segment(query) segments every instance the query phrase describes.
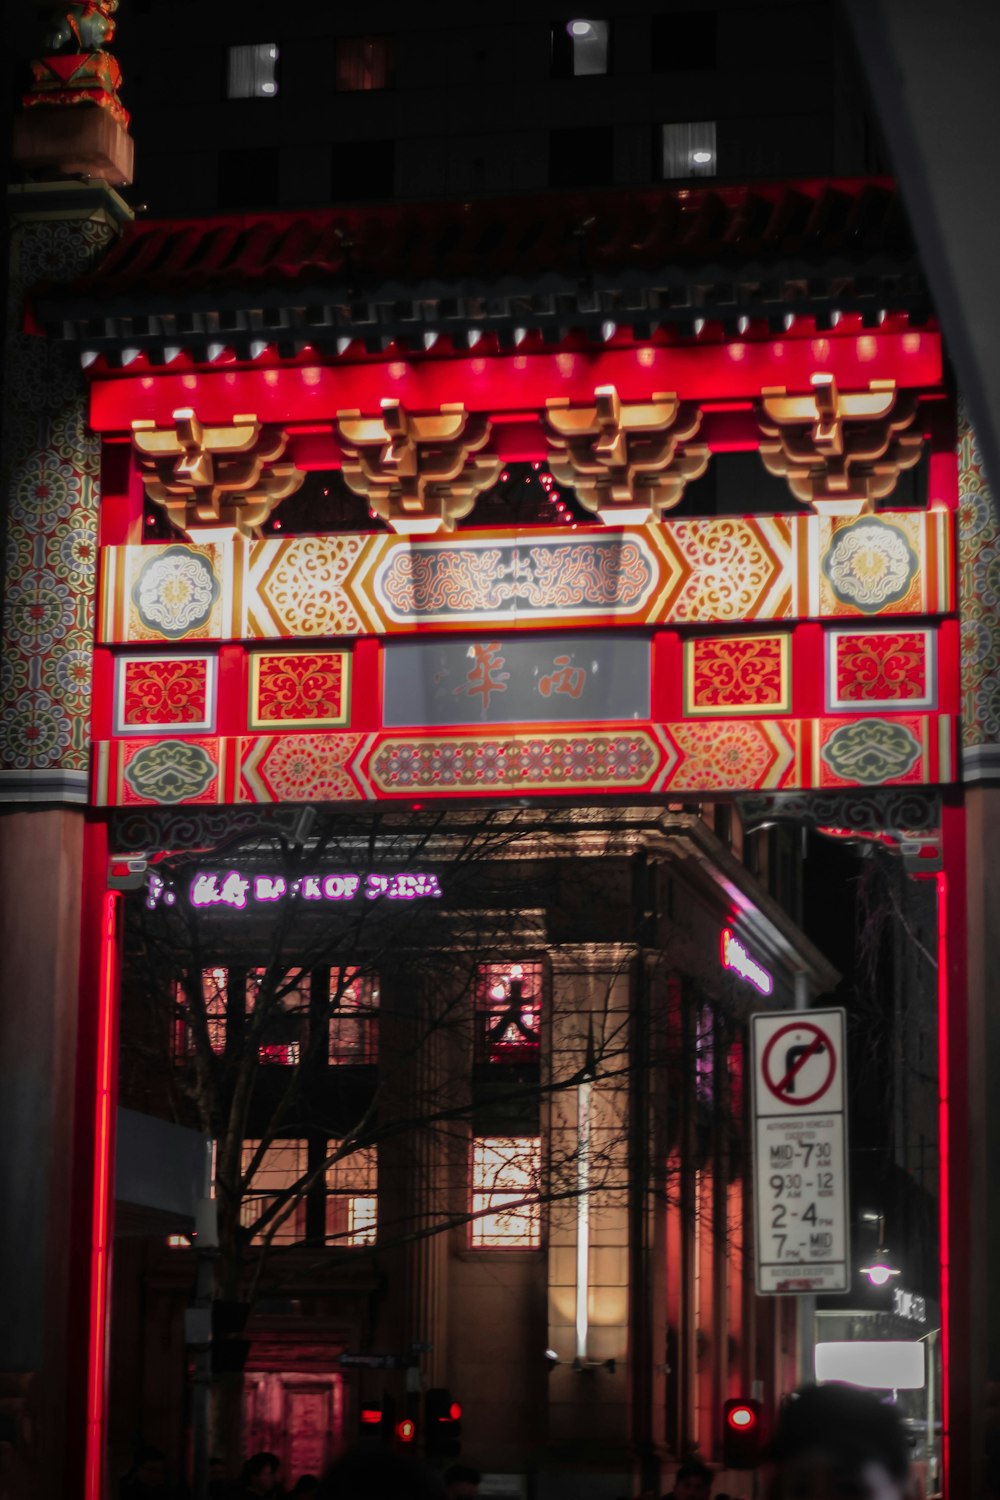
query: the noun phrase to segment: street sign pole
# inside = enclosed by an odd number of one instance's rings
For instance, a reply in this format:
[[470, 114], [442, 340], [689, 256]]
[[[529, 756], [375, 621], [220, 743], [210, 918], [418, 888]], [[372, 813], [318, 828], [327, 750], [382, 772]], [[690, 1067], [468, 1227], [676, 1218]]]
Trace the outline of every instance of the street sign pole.
[[850, 1282], [846, 1072], [844, 1053], [845, 1013], [841, 1008], [820, 1011], [759, 1013], [752, 1016], [755, 1260], [756, 1291], [761, 1295], [798, 1295], [848, 1291]]

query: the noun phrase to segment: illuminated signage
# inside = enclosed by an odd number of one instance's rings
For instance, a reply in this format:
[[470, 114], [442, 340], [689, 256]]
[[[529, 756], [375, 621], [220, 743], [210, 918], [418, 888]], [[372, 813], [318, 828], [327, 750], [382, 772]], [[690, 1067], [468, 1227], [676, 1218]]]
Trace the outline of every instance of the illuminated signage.
[[[224, 907], [240, 911], [253, 906], [270, 906], [287, 899], [313, 903], [335, 903], [350, 902], [359, 896], [368, 900], [410, 901], [425, 898], [441, 898], [441, 889], [436, 875], [424, 873], [361, 874], [354, 872], [309, 875], [289, 881], [284, 876], [272, 874], [244, 874], [237, 870], [198, 872], [191, 881], [188, 894], [191, 905], [197, 908]], [[173, 905], [176, 899], [175, 891], [157, 875], [150, 875], [146, 906]]]
[[893, 1289], [893, 1311], [896, 1316], [925, 1325], [927, 1319], [926, 1302], [924, 1297], [897, 1287]]
[[724, 968], [738, 974], [757, 989], [762, 995], [769, 996], [773, 990], [773, 977], [770, 972], [749, 955], [746, 949], [729, 928], [725, 928], [721, 935], [721, 960]]

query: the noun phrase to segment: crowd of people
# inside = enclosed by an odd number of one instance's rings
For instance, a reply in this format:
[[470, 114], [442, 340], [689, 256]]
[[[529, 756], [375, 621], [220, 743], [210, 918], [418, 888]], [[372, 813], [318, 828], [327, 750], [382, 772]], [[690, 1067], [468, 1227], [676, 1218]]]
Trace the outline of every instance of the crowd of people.
[[[768, 1500], [919, 1500], [910, 1464], [908, 1436], [894, 1408], [867, 1392], [843, 1385], [807, 1386], [783, 1402], [766, 1456], [764, 1494]], [[323, 1476], [300, 1475], [290, 1490], [284, 1488], [281, 1461], [274, 1453], [258, 1452], [248, 1459], [239, 1478], [230, 1483], [216, 1462], [208, 1479], [211, 1500], [252, 1500], [270, 1496], [314, 1497], [318, 1500], [476, 1500], [482, 1475], [470, 1466], [456, 1465], [441, 1474], [408, 1455], [375, 1443], [358, 1445], [339, 1458]], [[164, 1454], [144, 1447], [120, 1485], [119, 1500], [172, 1499], [182, 1493], [171, 1488]], [[671, 1491], [662, 1500], [710, 1500], [715, 1474], [707, 1464], [692, 1458], [677, 1467]], [[729, 1500], [718, 1493], [714, 1500]]]

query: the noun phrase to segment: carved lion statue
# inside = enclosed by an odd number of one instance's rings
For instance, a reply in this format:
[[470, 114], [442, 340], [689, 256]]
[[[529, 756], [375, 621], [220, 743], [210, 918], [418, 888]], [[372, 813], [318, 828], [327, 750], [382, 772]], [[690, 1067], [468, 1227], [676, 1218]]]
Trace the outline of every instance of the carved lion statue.
[[119, 0], [65, 0], [51, 7], [44, 45], [50, 52], [90, 52], [100, 49], [112, 40], [117, 25], [111, 17], [118, 7]]

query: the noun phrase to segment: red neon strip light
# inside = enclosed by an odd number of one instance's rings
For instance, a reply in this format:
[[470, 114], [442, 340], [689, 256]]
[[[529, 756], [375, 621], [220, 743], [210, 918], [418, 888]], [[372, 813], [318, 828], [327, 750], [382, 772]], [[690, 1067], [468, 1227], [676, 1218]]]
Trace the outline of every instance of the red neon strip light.
[[950, 1470], [950, 1256], [949, 1093], [948, 981], [947, 974], [948, 949], [947, 942], [947, 876], [942, 870], [937, 876], [938, 920], [938, 1063], [939, 1095], [939, 1209], [942, 1402], [942, 1470], [946, 1494], [949, 1488]]
[[102, 1492], [109, 1260], [111, 1141], [113, 1125], [114, 1025], [117, 988], [117, 916], [120, 893], [108, 891], [104, 894], [102, 906], [95, 1105], [95, 1137], [91, 1243], [90, 1307], [87, 1374], [87, 1418], [85, 1488], [86, 1500], [100, 1500]]

